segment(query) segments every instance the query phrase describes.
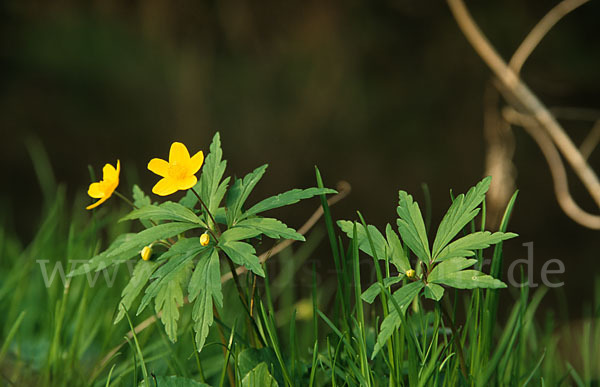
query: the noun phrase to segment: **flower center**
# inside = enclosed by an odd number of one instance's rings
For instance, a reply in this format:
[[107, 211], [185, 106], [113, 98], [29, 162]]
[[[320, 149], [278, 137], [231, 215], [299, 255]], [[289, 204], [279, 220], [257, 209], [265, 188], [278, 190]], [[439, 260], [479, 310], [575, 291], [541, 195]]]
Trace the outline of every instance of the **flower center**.
[[169, 168], [168, 173], [171, 178], [180, 180], [185, 178], [187, 175], [187, 168], [183, 165], [176, 162], [174, 162], [169, 165]]

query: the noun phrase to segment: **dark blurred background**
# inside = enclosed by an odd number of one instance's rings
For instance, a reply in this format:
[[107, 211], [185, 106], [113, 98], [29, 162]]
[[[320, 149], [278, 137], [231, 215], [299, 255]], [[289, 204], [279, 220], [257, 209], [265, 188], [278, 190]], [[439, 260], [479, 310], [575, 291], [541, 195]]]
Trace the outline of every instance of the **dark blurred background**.
[[[41, 191], [25, 144], [39, 140], [47, 152], [57, 180], [67, 183], [69, 196], [86, 189], [89, 183], [88, 164], [97, 169], [120, 158], [124, 171], [120, 190], [126, 192], [137, 181], [148, 191], [157, 178], [145, 168], [151, 157], [166, 157], [171, 141], [182, 141], [193, 151], [207, 149], [214, 132], [220, 130], [229, 173], [242, 175], [264, 162], [271, 165], [250, 201], [290, 189], [315, 185], [314, 166], [318, 165], [329, 187], [343, 179], [352, 184], [352, 194], [334, 209], [334, 217], [354, 219], [358, 208], [372, 224], [394, 223], [397, 189], [408, 190], [422, 202], [421, 182], [428, 183], [433, 199], [433, 225], [438, 223], [449, 203], [449, 188], [461, 193], [481, 178], [485, 170], [484, 112], [483, 94], [490, 81], [490, 72], [463, 37], [444, 1], [262, 1], [229, 0], [213, 1], [38, 1], [4, 0], [0, 6], [0, 169], [3, 218], [9, 218], [25, 243], [35, 231], [42, 206]], [[540, 150], [521, 128], [514, 128], [516, 143], [514, 159], [520, 193], [511, 226], [521, 237], [507, 244], [506, 262], [527, 257], [524, 242], [534, 241], [536, 267], [555, 257], [565, 262], [564, 287], [572, 311], [579, 312], [582, 303], [591, 301], [592, 282], [599, 268], [598, 232], [581, 228], [562, 213], [554, 198], [551, 178]], [[559, 22], [530, 57], [522, 71], [523, 78], [547, 105], [600, 109], [600, 43], [598, 25], [600, 2], [593, 0]], [[476, 20], [504, 58], [509, 58], [530, 29], [557, 1], [509, 1], [467, 1]], [[319, 203], [315, 200], [280, 211], [279, 216], [291, 226], [299, 227]], [[582, 120], [561, 121], [576, 141], [583, 140], [592, 123]], [[597, 209], [576, 179], [569, 176], [575, 199], [591, 212]], [[589, 159], [592, 166], [600, 166], [600, 150]]]

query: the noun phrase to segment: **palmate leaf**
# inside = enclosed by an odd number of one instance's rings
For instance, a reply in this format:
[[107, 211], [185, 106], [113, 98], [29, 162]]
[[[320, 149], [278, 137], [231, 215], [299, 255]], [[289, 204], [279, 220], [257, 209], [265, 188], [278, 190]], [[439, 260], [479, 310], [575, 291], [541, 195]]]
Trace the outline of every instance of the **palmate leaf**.
[[430, 282], [434, 283], [447, 285], [451, 287], [462, 289], [487, 288], [491, 288], [495, 289], [508, 287], [503, 282], [479, 271], [475, 270], [462, 270], [464, 271], [459, 271], [442, 274], [440, 276], [433, 279], [429, 278]]
[[[387, 317], [383, 320], [371, 358], [374, 359], [376, 355], [395, 331], [399, 328], [402, 320], [395, 307], [394, 303], [390, 300], [389, 304], [390, 312]], [[416, 281], [401, 287], [392, 296], [399, 307], [402, 313], [404, 313], [412, 301], [419, 293], [424, 286], [423, 281]]]
[[229, 241], [223, 242], [220, 240], [218, 245], [233, 262], [239, 265], [243, 265], [257, 275], [264, 277], [265, 275], [264, 271], [256, 254], [256, 252], [253, 246], [247, 243], [236, 241]]
[[136, 219], [151, 219], [157, 221], [163, 220], [172, 221], [195, 223], [206, 227], [206, 224], [192, 211], [188, 208], [178, 203], [168, 201], [158, 205], [146, 205], [137, 209], [135, 209], [118, 221], [122, 221]]
[[134, 269], [131, 277], [128, 283], [123, 290], [121, 294], [122, 298], [118, 308], [118, 313], [115, 319], [114, 324], [118, 323], [124, 316], [126, 310], [130, 310], [131, 305], [140, 293], [144, 286], [146, 285], [152, 274], [157, 267], [157, 263], [154, 261], [149, 261], [139, 260]]
[[360, 250], [372, 257], [376, 257], [380, 260], [385, 260], [387, 253], [390, 249], [385, 239], [379, 230], [374, 225], [366, 225], [374, 247], [375, 255], [374, 255], [364, 226], [357, 222], [343, 220], [337, 221], [337, 223], [341, 230], [351, 239], [353, 239], [354, 233], [354, 226], [356, 222], [356, 231], [358, 247]]
[[456, 197], [440, 224], [433, 244], [433, 257], [436, 259], [444, 247], [479, 213], [479, 206], [484, 199], [491, 182], [491, 177], [486, 177], [474, 187], [470, 188], [466, 195], [461, 194]]
[[248, 174], [242, 179], [236, 179], [235, 181], [229, 190], [226, 201], [227, 209], [227, 223], [231, 226], [235, 224], [238, 219], [239, 221], [242, 210], [244, 204], [251, 192], [264, 174], [268, 166], [267, 164], [257, 168], [252, 172]]
[[196, 266], [188, 285], [189, 301], [193, 303], [192, 318], [194, 322], [195, 339], [198, 351], [202, 350], [209, 332], [210, 327], [213, 323], [213, 299], [219, 307], [223, 307], [223, 297], [221, 289], [219, 257], [217, 249], [212, 249], [211, 251], [201, 256]]
[[436, 265], [431, 272], [428, 277], [428, 281], [433, 282], [437, 279], [442, 277], [450, 273], [456, 272], [472, 266], [477, 263], [477, 259], [468, 259], [460, 257], [455, 257], [442, 262]]
[[239, 227], [235, 226], [228, 229], [221, 235], [219, 239], [219, 243], [222, 244], [229, 242], [236, 241], [240, 241], [255, 237], [261, 234], [259, 230], [243, 227]]
[[487, 231], [473, 233], [456, 240], [442, 249], [436, 258], [436, 261], [442, 261], [456, 257], [469, 257], [475, 255], [475, 250], [487, 248], [502, 241], [516, 237], [518, 235], [514, 233], [508, 233], [498, 232], [492, 233]]
[[277, 239], [283, 238], [286, 239], [290, 239], [300, 241], [305, 241], [304, 237], [293, 229], [288, 227], [282, 222], [273, 218], [268, 218], [256, 217], [254, 218], [246, 219], [238, 222], [235, 228], [247, 228], [251, 230], [255, 230], [265, 235], [270, 238]]
[[387, 224], [386, 229], [386, 235], [387, 241], [389, 248], [390, 262], [396, 266], [397, 270], [401, 273], [407, 273], [405, 272], [411, 269], [411, 267], [408, 258], [404, 250], [399, 237], [390, 224]]
[[[361, 297], [366, 303], [372, 304], [376, 297], [380, 294], [382, 290], [379, 282], [372, 285], [366, 290], [362, 293]], [[384, 278], [383, 281], [385, 287], [388, 287], [402, 281], [405, 275], [401, 274], [400, 276]]]
[[[206, 157], [200, 178], [194, 188], [199, 194], [211, 213], [216, 217], [216, 213], [221, 203], [226, 192], [230, 180], [229, 176], [222, 181], [227, 164], [226, 160], [222, 160], [222, 153], [220, 135], [218, 131], [214, 136], [210, 146], [210, 152]], [[197, 205], [198, 199], [190, 189], [185, 197], [181, 199], [180, 203], [189, 208], [193, 208]], [[214, 229], [210, 218], [206, 216], [205, 220], [211, 224], [211, 229]]]
[[191, 268], [191, 264], [187, 264], [175, 274], [171, 280], [167, 282], [163, 281], [155, 298], [155, 313], [161, 313], [160, 318], [165, 327], [165, 331], [172, 342], [177, 342], [177, 328], [179, 317], [179, 307], [182, 306], [184, 301], [182, 288], [188, 281]]
[[243, 213], [239, 218], [242, 219], [258, 214], [265, 211], [297, 203], [301, 200], [310, 198], [318, 195], [329, 194], [337, 194], [336, 190], [325, 188], [320, 188], [312, 187], [314, 188], [302, 189], [294, 189], [263, 200], [253, 206]]
[[404, 191], [399, 191], [399, 204], [397, 208], [398, 218], [397, 223], [400, 235], [405, 244], [412, 250], [419, 259], [426, 262], [431, 259], [431, 255], [425, 226], [419, 206], [413, 199], [411, 195]]
[[163, 287], [177, 277], [181, 271], [185, 269], [189, 262], [199, 254], [203, 252], [208, 252], [212, 248], [200, 245], [199, 240], [195, 238], [181, 239], [167, 251], [160, 256], [157, 261], [167, 261], [151, 275], [151, 279], [156, 279], [148, 286], [138, 309], [137, 316], [142, 312], [152, 299], [156, 297]]

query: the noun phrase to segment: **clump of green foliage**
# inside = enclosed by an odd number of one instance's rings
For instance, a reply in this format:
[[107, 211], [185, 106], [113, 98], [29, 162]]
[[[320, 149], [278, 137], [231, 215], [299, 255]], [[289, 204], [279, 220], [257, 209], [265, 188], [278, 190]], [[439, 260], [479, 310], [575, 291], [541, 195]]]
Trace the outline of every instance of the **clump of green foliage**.
[[[485, 231], [485, 197], [490, 181], [487, 177], [464, 194], [454, 197], [434, 236], [412, 196], [400, 190], [395, 227], [388, 224], [383, 233], [358, 213], [358, 221], [335, 221], [324, 194], [335, 192], [325, 188], [317, 169], [317, 188], [290, 191], [246, 206], [250, 193], [266, 169], [262, 166], [241, 179], [224, 177], [225, 166], [218, 135], [214, 137], [197, 188], [199, 198], [191, 192], [177, 202], [154, 203], [138, 186], [133, 187], [134, 211], [103, 210], [89, 219], [81, 210], [85, 199], [80, 194], [70, 208], [63, 188], [44, 178], [45, 218], [32, 242], [23, 247], [5, 220], [0, 224], [0, 308], [0, 384], [52, 386], [211, 386], [234, 385], [248, 386], [559, 385], [592, 385], [599, 375], [596, 360], [600, 355], [600, 289], [580, 335], [570, 331], [557, 337], [555, 317], [535, 318], [537, 308], [548, 289], [541, 288], [531, 295], [527, 286], [514, 293], [515, 300], [506, 317], [500, 313], [499, 291], [506, 287], [502, 279], [502, 242], [516, 236], [506, 231], [517, 194], [510, 200], [498, 232]], [[303, 236], [276, 219], [263, 216], [265, 211], [319, 195], [326, 227], [316, 228], [298, 248], [283, 250], [277, 258], [278, 271], [273, 268], [274, 258], [261, 263], [256, 251], [269, 251], [262, 238], [305, 240]], [[318, 281], [318, 272], [313, 264], [311, 286], [297, 288], [290, 285], [309, 261], [332, 259], [336, 274]], [[558, 343], [561, 336], [576, 344], [579, 360], [561, 353]], [[317, 246], [325, 235], [329, 241], [331, 257], [315, 255]], [[377, 280], [365, 288], [363, 253]], [[38, 151], [33, 158], [41, 172], [50, 164]], [[491, 269], [483, 273], [484, 251], [491, 246]], [[150, 260], [140, 258], [140, 250], [153, 243]], [[209, 232], [210, 242], [204, 246], [199, 236]], [[151, 323], [160, 318], [164, 327]], [[79, 265], [81, 257], [93, 258]], [[113, 241], [104, 251], [105, 240]]]

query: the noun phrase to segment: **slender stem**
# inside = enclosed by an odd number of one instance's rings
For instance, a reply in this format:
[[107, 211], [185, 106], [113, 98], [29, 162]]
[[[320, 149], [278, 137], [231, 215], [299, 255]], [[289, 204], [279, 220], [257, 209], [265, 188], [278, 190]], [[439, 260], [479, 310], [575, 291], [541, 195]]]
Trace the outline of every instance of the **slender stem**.
[[135, 209], [138, 209], [138, 207], [129, 199], [125, 196], [119, 192], [115, 190], [113, 193]]
[[442, 297], [442, 310], [446, 316], [449, 322], [450, 328], [451, 328], [456, 347], [456, 351], [458, 355], [460, 367], [462, 374], [468, 382], [468, 373], [464, 356], [460, 342], [460, 338], [452, 317], [449, 302], [447, 297]]
[[[210, 218], [213, 223], [216, 230], [219, 235], [221, 234], [220, 228], [219, 227], [213, 216], [208, 208], [195, 189], [192, 186], [191, 191], [194, 193], [198, 200], [204, 208], [206, 212]], [[215, 239], [217, 239], [216, 236]]]
[[[223, 329], [220, 324], [216, 324], [218, 329], [219, 336], [222, 344], [223, 344], [223, 353], [226, 358], [228, 355], [228, 347], [224, 334]], [[227, 372], [229, 380], [231, 386], [235, 385], [235, 381], [233, 373], [231, 366], [231, 364], [229, 364], [227, 368]], [[213, 304], [213, 313], [216, 318], [221, 321], [223, 321], [222, 320], [215, 306]]]

